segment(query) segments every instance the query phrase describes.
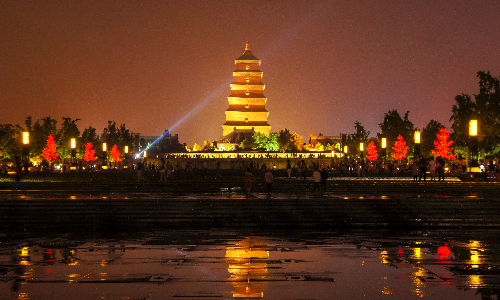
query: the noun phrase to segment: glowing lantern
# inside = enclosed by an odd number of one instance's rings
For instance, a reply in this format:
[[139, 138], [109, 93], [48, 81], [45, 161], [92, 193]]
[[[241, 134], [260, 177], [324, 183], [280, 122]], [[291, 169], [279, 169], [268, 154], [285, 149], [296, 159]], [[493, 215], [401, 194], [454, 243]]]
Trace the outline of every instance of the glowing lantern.
[[419, 131], [415, 131], [415, 132], [414, 138], [415, 144], [420, 144], [420, 133]]
[[128, 154], [129, 153], [129, 149], [128, 146], [125, 146], [124, 151], [125, 154]]
[[76, 147], [76, 139], [75, 138], [71, 138], [71, 149], [75, 149]]
[[470, 120], [469, 127], [469, 135], [472, 136], [477, 136], [477, 120]]
[[382, 138], [382, 148], [385, 149], [387, 145], [387, 143], [386, 138]]
[[102, 149], [103, 151], [107, 151], [107, 144], [105, 143], [102, 144]]
[[346, 146], [348, 145], [344, 146], [344, 153], [346, 153], [347, 155], [348, 151], [348, 146]]
[[28, 145], [29, 143], [29, 132], [23, 132], [23, 143], [24, 145]]
[[360, 143], [360, 151], [364, 151], [364, 143]]
[[147, 151], [144, 151], [143, 156], [145, 159], [147, 156]]

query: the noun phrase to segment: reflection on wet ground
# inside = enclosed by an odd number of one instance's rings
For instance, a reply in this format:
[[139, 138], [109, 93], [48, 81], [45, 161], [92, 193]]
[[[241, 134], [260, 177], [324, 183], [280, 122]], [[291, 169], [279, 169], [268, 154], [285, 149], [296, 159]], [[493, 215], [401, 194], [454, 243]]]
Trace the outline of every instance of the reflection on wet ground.
[[457, 229], [450, 231], [422, 231], [408, 232], [374, 231], [269, 231], [265, 232], [209, 230], [205, 231], [190, 231], [170, 230], [161, 232], [123, 233], [109, 237], [74, 236], [69, 234], [52, 237], [33, 236], [1, 241], [0, 250], [0, 299], [230, 299], [234, 298], [297, 299], [497, 299], [500, 292], [500, 243], [497, 239], [499, 230], [490, 230], [470, 232]]

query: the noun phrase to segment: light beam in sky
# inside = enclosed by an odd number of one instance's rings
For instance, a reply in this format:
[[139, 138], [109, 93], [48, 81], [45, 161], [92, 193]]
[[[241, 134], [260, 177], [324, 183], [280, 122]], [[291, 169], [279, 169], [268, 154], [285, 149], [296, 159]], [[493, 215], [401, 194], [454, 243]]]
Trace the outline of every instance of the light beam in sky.
[[215, 90], [204, 99], [196, 106], [170, 127], [167, 131], [150, 144], [143, 150], [136, 155], [137, 158], [142, 156], [143, 152], [147, 150], [159, 141], [166, 135], [170, 132], [174, 132], [172, 131], [195, 114], [214, 99], [218, 97], [230, 84], [232, 80], [228, 80], [222, 84]]

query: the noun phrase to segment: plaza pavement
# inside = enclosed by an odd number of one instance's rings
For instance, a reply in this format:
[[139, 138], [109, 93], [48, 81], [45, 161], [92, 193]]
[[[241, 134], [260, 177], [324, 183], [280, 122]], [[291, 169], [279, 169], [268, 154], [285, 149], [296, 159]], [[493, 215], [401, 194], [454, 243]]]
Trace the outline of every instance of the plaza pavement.
[[289, 230], [294, 229], [317, 230], [346, 229], [468, 229], [472, 230], [500, 228], [500, 182], [462, 182], [453, 177], [444, 182], [430, 181], [414, 182], [410, 177], [329, 177], [327, 192], [313, 192], [313, 179], [300, 180], [276, 176], [270, 196], [265, 191], [265, 183], [260, 176], [254, 179], [251, 196], [243, 194], [243, 177], [229, 176], [217, 178], [211, 174], [200, 174], [196, 176], [175, 178], [159, 183], [156, 177], [147, 177], [144, 182], [137, 182], [135, 177], [123, 177], [119, 180], [111, 180], [109, 176], [38, 177], [30, 177], [18, 184], [7, 178], [0, 181], [0, 235], [7, 236], [40, 233], [46, 234], [68, 232], [79, 233], [112, 234], [137, 230], [178, 229], [197, 229], [204, 230], [216, 228], [264, 230], [268, 229]]

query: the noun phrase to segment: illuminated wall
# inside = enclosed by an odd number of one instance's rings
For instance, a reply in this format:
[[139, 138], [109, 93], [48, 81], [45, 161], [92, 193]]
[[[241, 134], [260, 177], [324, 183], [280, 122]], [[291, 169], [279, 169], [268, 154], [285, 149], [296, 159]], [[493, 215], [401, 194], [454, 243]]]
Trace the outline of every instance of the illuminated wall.
[[262, 62], [251, 53], [249, 43], [247, 43], [244, 54], [235, 60], [236, 69], [233, 73], [233, 82], [230, 86], [231, 90], [230, 96], [228, 97], [229, 107], [226, 111], [226, 121], [223, 126], [223, 136], [228, 135], [236, 129], [247, 129], [264, 134], [268, 136], [270, 132], [270, 126], [267, 122], [268, 112], [265, 107], [267, 99], [263, 94], [265, 87], [261, 80], [263, 75], [259, 68]]

